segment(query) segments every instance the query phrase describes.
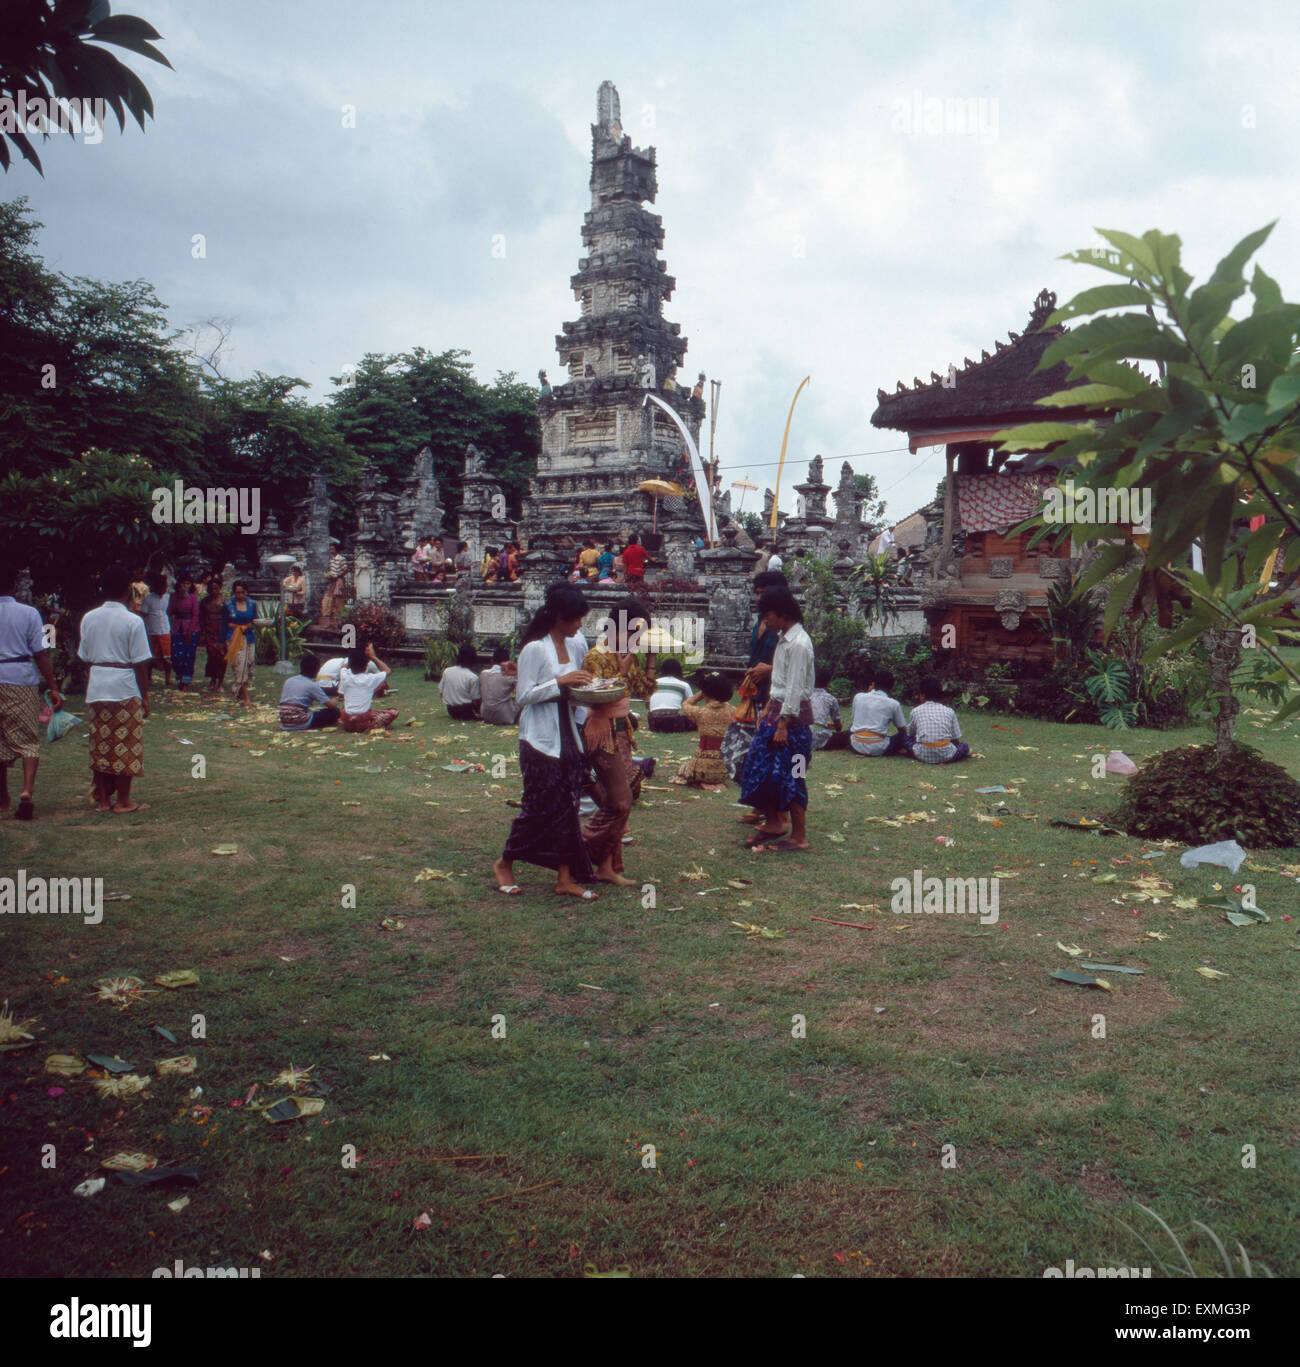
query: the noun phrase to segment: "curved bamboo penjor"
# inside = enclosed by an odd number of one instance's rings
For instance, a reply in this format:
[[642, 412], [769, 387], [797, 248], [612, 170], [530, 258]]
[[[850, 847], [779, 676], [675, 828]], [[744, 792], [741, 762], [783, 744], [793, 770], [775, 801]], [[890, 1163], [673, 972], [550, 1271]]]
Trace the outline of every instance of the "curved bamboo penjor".
[[792, 400], [784, 432], [775, 490], [769, 527], [775, 531], [778, 521], [780, 482], [786, 456], [788, 440], [794, 409], [799, 396], [810, 381], [810, 376], [804, 378], [797, 390]]
[[665, 411], [677, 426], [685, 441], [691, 458], [692, 469], [698, 490], [701, 507], [705, 512], [710, 542], [714, 541], [714, 524], [711, 487], [695, 442], [688, 429], [671, 406], [656, 395], [647, 393], [644, 397], [642, 406], [652, 401]]

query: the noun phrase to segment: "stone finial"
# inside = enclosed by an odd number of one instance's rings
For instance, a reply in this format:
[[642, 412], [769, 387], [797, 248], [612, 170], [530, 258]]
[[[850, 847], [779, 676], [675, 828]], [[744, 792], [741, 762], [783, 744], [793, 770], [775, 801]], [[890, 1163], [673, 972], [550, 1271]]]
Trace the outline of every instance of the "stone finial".
[[616, 139], [621, 136], [621, 113], [619, 95], [612, 81], [606, 80], [598, 88], [597, 99], [598, 125]]
[[1031, 333], [1041, 330], [1046, 324], [1048, 317], [1056, 310], [1057, 302], [1057, 295], [1052, 291], [1044, 288], [1037, 297], [1026, 330]]

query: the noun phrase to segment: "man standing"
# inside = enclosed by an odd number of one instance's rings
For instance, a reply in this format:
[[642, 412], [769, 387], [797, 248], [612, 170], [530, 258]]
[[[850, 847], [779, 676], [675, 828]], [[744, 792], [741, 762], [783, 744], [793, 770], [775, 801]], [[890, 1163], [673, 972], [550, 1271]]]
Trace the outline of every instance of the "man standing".
[[[806, 775], [811, 754], [812, 693], [815, 685], [815, 655], [812, 641], [802, 626], [802, 609], [788, 588], [775, 587], [764, 590], [758, 607], [764, 626], [781, 632], [772, 665], [770, 701], [762, 716], [746, 757], [741, 786], [741, 801], [765, 813], [753, 846], [783, 852], [810, 849], [806, 828], [807, 791]], [[787, 810], [792, 824], [787, 836], [780, 815]]]
[[54, 708], [61, 707], [63, 699], [55, 685], [39, 613], [34, 608], [17, 602], [12, 595], [20, 572], [17, 566], [0, 562], [0, 813], [11, 809], [8, 781], [9, 765], [21, 759], [23, 778], [15, 820], [31, 820], [34, 816], [33, 792], [39, 761], [39, 685], [42, 679], [50, 692]]
[[149, 716], [150, 649], [143, 621], [130, 610], [131, 580], [126, 570], [115, 565], [104, 572], [101, 580], [107, 601], [83, 617], [78, 655], [91, 666], [86, 694], [89, 717], [90, 754], [97, 810], [122, 814], [146, 810], [149, 804], [130, 801], [132, 779], [143, 774], [143, 720]]
[[327, 574], [327, 582], [322, 601], [322, 621], [324, 625], [332, 625], [340, 619], [346, 598], [346, 585], [347, 563], [342, 553], [341, 543], [337, 541], [330, 541], [330, 558]]

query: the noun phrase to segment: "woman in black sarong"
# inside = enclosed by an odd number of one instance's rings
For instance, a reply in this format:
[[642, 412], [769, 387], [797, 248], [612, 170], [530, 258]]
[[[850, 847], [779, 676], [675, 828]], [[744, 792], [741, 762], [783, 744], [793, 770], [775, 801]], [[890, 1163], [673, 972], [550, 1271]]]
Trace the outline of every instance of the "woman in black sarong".
[[523, 890], [515, 883], [513, 865], [516, 859], [556, 870], [555, 893], [595, 900], [595, 894], [580, 885], [593, 879], [593, 868], [582, 837], [579, 810], [584, 758], [578, 723], [585, 717], [585, 708], [574, 709], [568, 701], [567, 688], [589, 684], [592, 676], [581, 668], [588, 646], [579, 629], [589, 606], [583, 593], [567, 584], [552, 587], [546, 601], [525, 632], [517, 666], [516, 700], [521, 708], [519, 727], [523, 791], [520, 815], [515, 820], [505, 847], [493, 869], [499, 891], [514, 896]]

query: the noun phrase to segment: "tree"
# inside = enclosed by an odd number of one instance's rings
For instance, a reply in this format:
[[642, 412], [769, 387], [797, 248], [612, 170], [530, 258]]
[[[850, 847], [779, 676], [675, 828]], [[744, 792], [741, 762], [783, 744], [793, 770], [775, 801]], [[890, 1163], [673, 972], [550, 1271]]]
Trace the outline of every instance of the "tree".
[[335, 429], [361, 458], [372, 462], [393, 482], [409, 475], [413, 456], [426, 444], [431, 447], [444, 508], [459, 505], [466, 446], [471, 443], [483, 450], [489, 471], [517, 501], [523, 498], [540, 449], [535, 390], [511, 374], [499, 374], [492, 386], [484, 386], [475, 378], [466, 350], [454, 349], [435, 355], [422, 348], [391, 355], [367, 354], [354, 372], [333, 379], [340, 387], [330, 398]]
[[[1245, 265], [1270, 234], [1272, 224], [1247, 236], [1222, 259], [1209, 279], [1197, 289], [1180, 264], [1180, 238], [1151, 230], [1139, 238], [1115, 230], [1101, 233], [1112, 249], [1073, 252], [1065, 258], [1110, 272], [1124, 281], [1085, 290], [1053, 315], [1053, 322], [1087, 316], [1091, 320], [1067, 332], [1046, 350], [1039, 367], [1069, 361], [1071, 379], [1085, 382], [1041, 401], [1047, 407], [1087, 407], [1097, 417], [1081, 425], [1047, 422], [1025, 425], [1007, 433], [1002, 450], [1048, 452], [1039, 463], [1065, 466], [1076, 491], [1118, 499], [1119, 493], [1150, 494], [1150, 535], [1098, 519], [1067, 527], [1078, 541], [1102, 542], [1097, 560], [1077, 581], [1078, 594], [1121, 570], [1111, 589], [1104, 624], [1107, 635], [1123, 612], [1155, 612], [1164, 633], [1142, 656], [1144, 664], [1204, 637], [1218, 709], [1216, 753], [1222, 759], [1233, 745], [1236, 702], [1231, 678], [1244, 649], [1260, 648], [1275, 666], [1256, 681], [1262, 692], [1286, 683], [1300, 686], [1300, 676], [1279, 651], [1280, 643], [1297, 639], [1288, 595], [1269, 594], [1271, 578], [1300, 569], [1300, 352], [1300, 305], [1284, 302], [1278, 285], [1257, 265], [1247, 281]], [[1229, 310], [1248, 288], [1254, 300], [1250, 315], [1234, 320]], [[1300, 708], [1300, 691], [1293, 692], [1275, 715], [1279, 721]], [[1186, 606], [1187, 619], [1172, 631], [1172, 603]], [[1159, 363], [1164, 373], [1155, 379], [1141, 372], [1139, 362]], [[1037, 517], [1036, 539], [1058, 530]]]
[[867, 525], [869, 536], [873, 537], [878, 534], [884, 525], [885, 513], [885, 502], [879, 498], [878, 484], [874, 476], [868, 473], [854, 473], [854, 491], [863, 496], [863, 520]]
[[763, 544], [770, 534], [760, 513], [752, 510], [744, 510], [736, 515], [736, 519], [756, 545]]
[[63, 467], [30, 474], [11, 471], [0, 480], [0, 543], [11, 549], [17, 563], [30, 567], [39, 586], [59, 588], [64, 604], [75, 611], [90, 604], [95, 592], [95, 571], [113, 563], [157, 566], [186, 548], [196, 539], [211, 540], [211, 529], [156, 523], [146, 510], [152, 509], [152, 490], [166, 480], [142, 455], [90, 449]]
[[[146, 118], [154, 115], [153, 101], [145, 85], [126, 64], [96, 44], [107, 44], [138, 53], [171, 69], [170, 61], [148, 40], [162, 38], [146, 21], [131, 15], [112, 16], [108, 0], [8, 0], [0, 33], [0, 137], [0, 167], [9, 170], [11, 155], [5, 136], [43, 177], [41, 162], [27, 134], [39, 131], [47, 141], [49, 127], [63, 127], [72, 134], [85, 126], [85, 111], [95, 100], [112, 109], [123, 132], [128, 111], [143, 132]], [[59, 101], [71, 102], [79, 113], [75, 124], [60, 116]]]

